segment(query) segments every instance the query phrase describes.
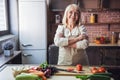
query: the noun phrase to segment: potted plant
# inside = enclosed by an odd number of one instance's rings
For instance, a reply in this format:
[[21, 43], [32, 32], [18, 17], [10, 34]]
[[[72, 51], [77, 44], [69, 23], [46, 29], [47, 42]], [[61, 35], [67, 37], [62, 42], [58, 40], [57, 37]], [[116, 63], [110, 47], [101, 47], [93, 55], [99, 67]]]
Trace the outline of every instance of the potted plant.
[[4, 47], [4, 54], [5, 56], [9, 56], [13, 55], [13, 44], [9, 42], [7, 43], [5, 43], [3, 49]]

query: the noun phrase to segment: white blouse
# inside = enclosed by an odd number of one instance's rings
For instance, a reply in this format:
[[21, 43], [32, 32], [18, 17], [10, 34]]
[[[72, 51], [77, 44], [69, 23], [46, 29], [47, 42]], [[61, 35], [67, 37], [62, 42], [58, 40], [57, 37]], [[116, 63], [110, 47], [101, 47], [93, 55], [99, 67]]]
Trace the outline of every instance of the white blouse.
[[[54, 38], [54, 42], [56, 46], [59, 46], [59, 54], [58, 61], [58, 65], [75, 65], [79, 63], [80, 64], [84, 65], [88, 65], [88, 57], [85, 50], [88, 46], [88, 41], [87, 39], [83, 39], [83, 40], [77, 42], [76, 44], [77, 48], [63, 47], [68, 45], [68, 40], [69, 38], [73, 38], [79, 36], [81, 34], [86, 34], [86, 30], [87, 31], [85, 27], [83, 25], [74, 27], [71, 32], [68, 28], [65, 27], [67, 26], [62, 25], [58, 25], [58, 27], [56, 31], [55, 37]], [[64, 34], [64, 37], [59, 37], [59, 34], [62, 33]]]

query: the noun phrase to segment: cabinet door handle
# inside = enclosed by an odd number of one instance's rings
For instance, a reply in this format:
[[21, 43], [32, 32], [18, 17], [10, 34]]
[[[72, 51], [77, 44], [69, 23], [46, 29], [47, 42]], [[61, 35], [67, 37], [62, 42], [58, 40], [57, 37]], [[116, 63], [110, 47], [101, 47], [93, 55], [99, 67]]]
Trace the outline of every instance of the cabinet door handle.
[[32, 54], [26, 54], [24, 52], [23, 56], [25, 57], [30, 56], [32, 56]]
[[23, 48], [24, 47], [32, 46], [32, 44], [22, 44]]

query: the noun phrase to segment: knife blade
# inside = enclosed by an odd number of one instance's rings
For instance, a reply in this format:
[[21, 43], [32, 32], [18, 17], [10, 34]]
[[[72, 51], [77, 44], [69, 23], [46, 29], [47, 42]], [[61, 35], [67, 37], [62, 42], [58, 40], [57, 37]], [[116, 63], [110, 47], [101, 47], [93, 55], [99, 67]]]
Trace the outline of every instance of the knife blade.
[[66, 69], [58, 68], [57, 69], [58, 71], [62, 71], [74, 73], [81, 73], [83, 71], [78, 71], [80, 72], [72, 70], [70, 71]]

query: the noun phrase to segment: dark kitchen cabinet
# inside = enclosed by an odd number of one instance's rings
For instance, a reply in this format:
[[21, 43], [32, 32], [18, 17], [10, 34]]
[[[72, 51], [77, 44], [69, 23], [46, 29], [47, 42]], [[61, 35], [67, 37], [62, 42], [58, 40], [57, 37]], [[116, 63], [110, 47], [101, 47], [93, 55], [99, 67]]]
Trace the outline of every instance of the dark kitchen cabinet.
[[100, 0], [78, 0], [77, 4], [79, 5], [81, 9], [98, 9], [100, 6]]
[[93, 9], [100, 8], [101, 4], [100, 1], [102, 0], [49, 0], [49, 8], [53, 11], [64, 11], [67, 5], [71, 4], [75, 3], [73, 4], [78, 4], [79, 5], [81, 9]]
[[101, 1], [102, 8], [117, 9], [120, 9], [120, 0], [101, 0], [102, 2]]
[[86, 51], [88, 56], [89, 64], [90, 66], [97, 65], [101, 65], [101, 56], [99, 51], [97, 47], [91, 47], [91, 46], [87, 48]]
[[120, 0], [110, 0], [110, 8], [111, 8], [115, 9], [114, 8], [120, 9]]
[[79, 5], [81, 9], [106, 9], [104, 8], [109, 9], [120, 9], [120, 0], [78, 0], [77, 4]]
[[64, 11], [67, 5], [74, 3], [79, 5], [81, 9], [81, 10], [90, 9], [106, 9], [104, 8], [109, 9], [120, 9], [120, 5], [118, 4], [120, 4], [120, 0], [49, 0], [49, 8], [54, 11]]
[[77, 3], [77, 0], [49, 0], [49, 8], [53, 11], [64, 11], [64, 9], [65, 9], [67, 5], [74, 3]]
[[87, 53], [89, 60], [90, 65], [106, 65], [110, 66], [111, 65], [116, 66], [120, 66], [120, 47], [117, 47], [113, 46], [115, 47], [109, 46], [105, 46], [107, 47], [101, 46], [96, 46], [98, 47], [94, 46], [89, 46], [91, 47], [88, 47], [86, 51], [87, 51]]

